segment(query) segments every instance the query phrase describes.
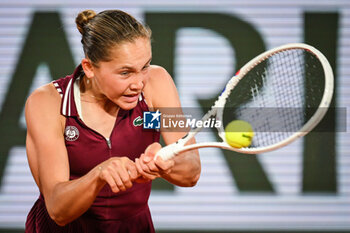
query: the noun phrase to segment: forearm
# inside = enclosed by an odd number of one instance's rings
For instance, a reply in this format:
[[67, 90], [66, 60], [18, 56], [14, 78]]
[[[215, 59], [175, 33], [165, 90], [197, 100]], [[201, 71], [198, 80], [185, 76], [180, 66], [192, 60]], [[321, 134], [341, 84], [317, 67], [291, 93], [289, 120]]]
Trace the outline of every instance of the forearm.
[[54, 187], [50, 195], [46, 196], [45, 197], [46, 206], [50, 216], [58, 225], [65, 225], [70, 222], [77, 218], [85, 212], [91, 205], [99, 192], [105, 184], [105, 182], [99, 179], [99, 168], [94, 168], [88, 173], [84, 176], [78, 179], [70, 181], [59, 183]]
[[185, 152], [178, 155], [174, 157], [175, 164], [170, 173], [168, 174], [163, 174], [162, 177], [168, 181], [176, 185], [186, 187], [190, 187], [194, 186], [197, 182], [200, 176], [201, 170], [201, 166], [199, 157], [198, 152], [197, 150], [193, 150], [191, 151]]

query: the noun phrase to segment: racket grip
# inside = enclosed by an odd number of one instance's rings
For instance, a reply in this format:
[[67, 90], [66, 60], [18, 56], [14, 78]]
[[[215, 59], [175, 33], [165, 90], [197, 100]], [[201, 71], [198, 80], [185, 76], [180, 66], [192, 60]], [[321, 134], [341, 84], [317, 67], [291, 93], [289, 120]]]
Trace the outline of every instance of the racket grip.
[[181, 146], [177, 143], [172, 143], [174, 144], [170, 144], [160, 149], [156, 154], [154, 158], [155, 161], [158, 158], [156, 157], [161, 157], [164, 161], [173, 158], [177, 153], [177, 152]]

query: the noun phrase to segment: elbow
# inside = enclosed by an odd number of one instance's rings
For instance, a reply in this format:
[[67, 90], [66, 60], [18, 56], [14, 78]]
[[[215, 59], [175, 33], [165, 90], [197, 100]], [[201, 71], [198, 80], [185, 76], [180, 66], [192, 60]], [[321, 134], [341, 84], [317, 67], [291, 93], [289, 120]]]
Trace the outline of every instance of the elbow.
[[194, 187], [197, 183], [200, 177], [200, 173], [197, 174], [189, 179], [186, 185], [186, 187]]
[[50, 215], [51, 219], [58, 225], [62, 227], [63, 227], [69, 223], [69, 222], [62, 218], [62, 217], [54, 215]]
[[51, 219], [58, 225], [62, 227], [68, 224], [69, 222], [68, 220], [64, 218], [61, 214], [57, 213], [57, 211], [48, 209], [48, 213]]
[[58, 220], [54, 220], [56, 224], [62, 227], [66, 226], [68, 223], [63, 221]]
[[190, 180], [189, 178], [190, 183], [189, 181], [189, 187], [192, 187], [196, 185], [200, 178], [201, 172], [201, 164], [199, 159], [198, 158], [196, 165], [191, 169], [195, 171], [192, 176]]
[[194, 187], [197, 183], [199, 180], [201, 172], [201, 171], [200, 167], [199, 169], [195, 169], [197, 170], [196, 172], [191, 174], [190, 176], [184, 177], [184, 178], [179, 186], [186, 187]]
[[200, 178], [201, 172], [201, 167], [200, 160], [198, 160], [198, 162], [194, 165], [196, 166], [192, 166], [189, 171], [193, 171], [191, 172], [193, 173], [189, 172], [190, 176], [187, 177], [186, 181], [184, 186], [189, 187], [194, 187], [196, 185]]
[[192, 187], [196, 185], [200, 177], [200, 173], [196, 173], [195, 175], [185, 175], [187, 176], [180, 175], [165, 177], [163, 177], [171, 183], [177, 186], [182, 187]]
[[196, 185], [200, 178], [201, 170], [201, 165], [200, 160], [198, 155], [194, 160], [192, 156], [190, 158], [189, 156], [184, 158], [187, 158], [183, 160], [178, 166], [175, 173], [169, 176], [167, 180], [176, 185], [182, 187], [193, 187]]
[[199, 177], [197, 178], [198, 177], [194, 177], [192, 178], [188, 178], [184, 180], [183, 180], [180, 182], [173, 182], [173, 184], [174, 184], [181, 187], [194, 187], [197, 183], [199, 179]]

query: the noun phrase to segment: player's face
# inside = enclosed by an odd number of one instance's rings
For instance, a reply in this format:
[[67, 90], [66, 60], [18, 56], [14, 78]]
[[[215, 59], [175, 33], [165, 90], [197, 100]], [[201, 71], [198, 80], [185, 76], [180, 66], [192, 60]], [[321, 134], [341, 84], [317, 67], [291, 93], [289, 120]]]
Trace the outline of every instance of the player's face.
[[105, 62], [99, 62], [98, 67], [94, 67], [94, 86], [104, 95], [110, 100], [116, 104], [121, 108], [127, 110], [134, 108], [137, 104], [140, 95], [148, 79], [148, 72], [152, 56], [151, 49], [150, 40], [145, 38], [139, 38], [132, 42], [126, 42], [116, 46], [110, 52], [111, 61]]

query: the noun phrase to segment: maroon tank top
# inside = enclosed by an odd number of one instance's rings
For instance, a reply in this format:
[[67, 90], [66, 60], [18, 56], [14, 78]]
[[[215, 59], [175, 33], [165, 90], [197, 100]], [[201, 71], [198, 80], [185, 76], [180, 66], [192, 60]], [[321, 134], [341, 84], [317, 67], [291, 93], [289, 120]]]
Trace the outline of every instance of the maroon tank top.
[[[74, 97], [74, 82], [82, 72], [81, 66], [78, 66], [72, 75], [53, 81], [55, 87], [62, 97], [61, 112], [66, 118], [66, 123], [64, 136], [69, 159], [70, 173], [70, 180], [76, 179], [84, 175], [100, 163], [114, 156], [127, 156], [133, 161], [140, 156], [151, 143], [159, 141], [160, 135], [158, 131], [152, 130], [144, 130], [140, 120], [143, 116], [143, 111], [149, 111], [142, 94], [136, 107], [131, 110], [126, 110], [120, 109], [112, 132], [108, 140], [102, 135], [85, 125], [79, 116]], [[136, 215], [141, 211], [148, 210], [148, 200], [151, 189], [151, 182], [141, 184], [133, 183], [133, 187], [125, 191], [114, 194], [108, 185], [105, 185], [98, 195], [90, 208], [80, 218], [100, 220], [121, 220], [131, 218]], [[42, 194], [39, 199], [43, 200]], [[83, 219], [79, 219], [75, 221], [80, 221]]]

